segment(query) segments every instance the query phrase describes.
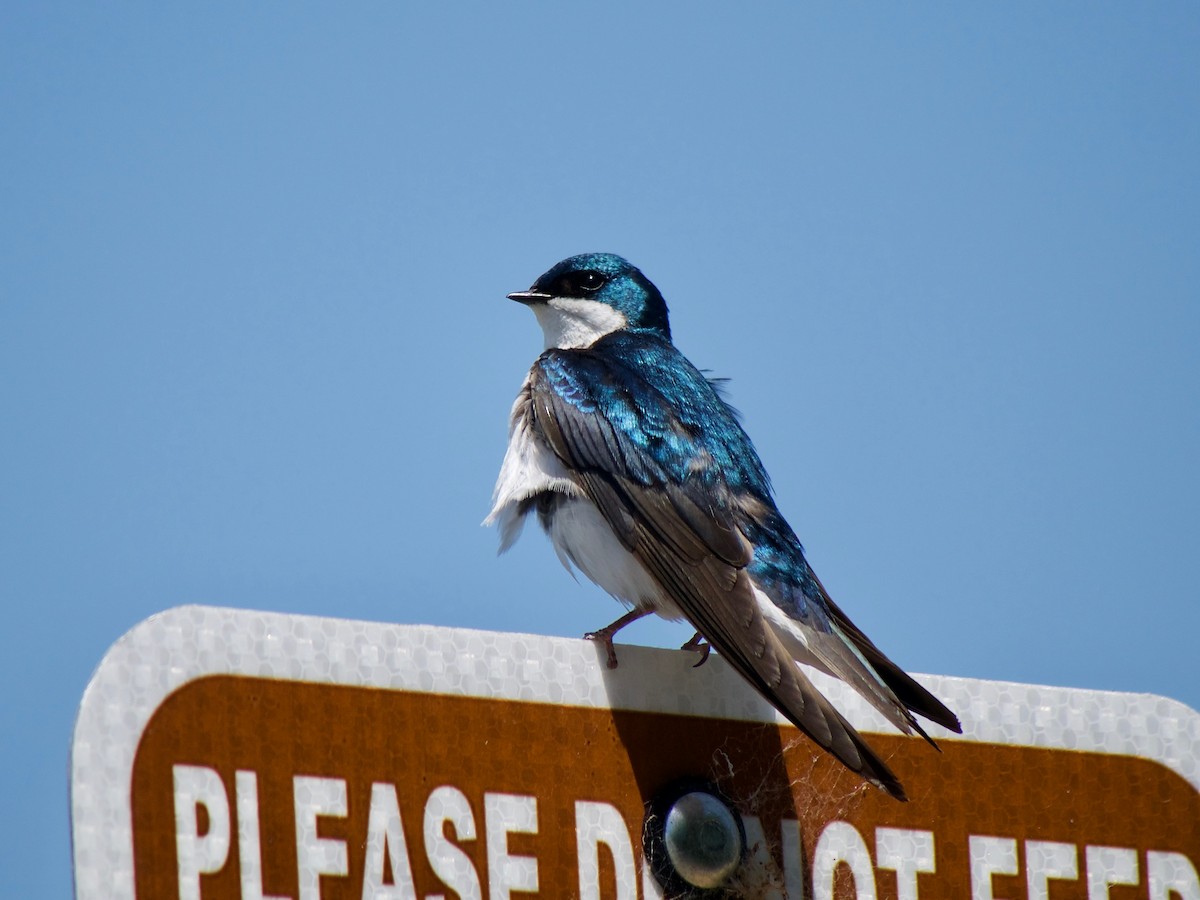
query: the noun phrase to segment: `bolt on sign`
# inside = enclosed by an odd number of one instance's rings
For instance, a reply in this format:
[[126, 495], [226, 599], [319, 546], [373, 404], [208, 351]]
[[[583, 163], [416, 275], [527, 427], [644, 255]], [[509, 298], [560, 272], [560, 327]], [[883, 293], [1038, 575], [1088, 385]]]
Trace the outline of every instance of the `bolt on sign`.
[[[894, 732], [850, 690], [823, 678], [819, 685], [899, 774], [911, 800], [903, 804], [863, 784], [786, 723], [718, 658], [695, 670], [691, 653], [622, 646], [617, 670], [606, 669], [601, 647], [579, 640], [185, 607], [160, 614], [134, 628], [110, 649], [84, 695], [73, 739], [71, 796], [76, 897], [186, 900], [497, 900], [524, 897], [641, 900], [671, 896], [865, 900], [1200, 900], [1200, 714], [1166, 698], [937, 677], [920, 679], [963, 720], [962, 737], [935, 730], [942, 752]], [[652, 866], [646, 812], [674, 785], [688, 781], [707, 786], [732, 812], [744, 841], [727, 881], [683, 892]]]

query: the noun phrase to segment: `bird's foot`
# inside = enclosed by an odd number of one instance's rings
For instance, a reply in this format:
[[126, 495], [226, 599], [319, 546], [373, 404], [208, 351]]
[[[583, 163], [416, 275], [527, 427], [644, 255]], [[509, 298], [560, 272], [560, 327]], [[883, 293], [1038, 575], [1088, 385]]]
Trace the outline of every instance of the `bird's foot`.
[[612, 633], [607, 628], [592, 632], [584, 633], [583, 639], [600, 642], [606, 650], [606, 666], [610, 669], [614, 669], [618, 667], [618, 663], [613, 642]]
[[679, 649], [683, 650], [696, 652], [700, 654], [700, 658], [693, 666], [693, 668], [699, 667], [705, 663], [709, 657], [711, 650], [711, 646], [698, 631]]
[[619, 667], [613, 642], [614, 635], [627, 625], [649, 614], [653, 610], [635, 608], [603, 628], [593, 632], [589, 632], [584, 635], [584, 639], [601, 642], [606, 652], [606, 665], [610, 670]]

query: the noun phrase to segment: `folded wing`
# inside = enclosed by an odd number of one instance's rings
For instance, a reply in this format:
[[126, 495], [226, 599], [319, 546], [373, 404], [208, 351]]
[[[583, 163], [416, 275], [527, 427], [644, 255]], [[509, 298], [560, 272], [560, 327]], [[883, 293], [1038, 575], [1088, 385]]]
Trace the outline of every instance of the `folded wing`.
[[902, 800], [906, 795], [896, 776], [803, 673], [764, 616], [747, 570], [754, 552], [736, 522], [737, 501], [720, 472], [705, 464], [700, 446], [696, 460], [685, 461], [689, 476], [679, 479], [648, 450], [660, 436], [637, 431], [647, 419], [658, 428], [687, 433], [688, 423], [676, 420], [673, 406], [649, 391], [632, 402], [617, 376], [606, 378], [603, 361], [584, 351], [550, 351], [535, 365], [530, 381], [533, 427], [562, 462], [620, 540], [698, 630], [744, 678], [796, 726], [852, 770]]

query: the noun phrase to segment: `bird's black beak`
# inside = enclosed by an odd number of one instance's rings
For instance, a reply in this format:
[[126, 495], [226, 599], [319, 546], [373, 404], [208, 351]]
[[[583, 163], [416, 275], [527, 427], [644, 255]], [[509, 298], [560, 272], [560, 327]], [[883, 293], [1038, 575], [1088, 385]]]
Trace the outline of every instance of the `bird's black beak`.
[[530, 305], [548, 301], [552, 295], [546, 293], [529, 290], [509, 293], [507, 296], [508, 299]]

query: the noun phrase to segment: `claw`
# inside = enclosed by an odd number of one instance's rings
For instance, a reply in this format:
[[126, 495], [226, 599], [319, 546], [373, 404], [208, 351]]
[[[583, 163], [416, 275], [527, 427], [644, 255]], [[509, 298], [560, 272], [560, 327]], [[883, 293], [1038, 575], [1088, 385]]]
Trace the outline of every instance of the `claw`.
[[699, 667], [705, 663], [709, 657], [711, 650], [711, 646], [703, 637], [698, 631], [688, 642], [681, 646], [681, 650], [698, 652], [701, 658], [693, 665], [693, 669]]
[[606, 665], [610, 670], [619, 667], [613, 642], [614, 635], [627, 625], [649, 614], [653, 610], [635, 608], [603, 628], [593, 632], [589, 632], [584, 635], [584, 639], [601, 642], [606, 652]]

